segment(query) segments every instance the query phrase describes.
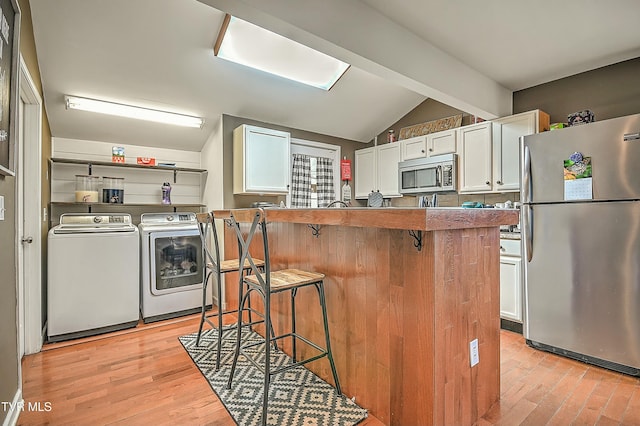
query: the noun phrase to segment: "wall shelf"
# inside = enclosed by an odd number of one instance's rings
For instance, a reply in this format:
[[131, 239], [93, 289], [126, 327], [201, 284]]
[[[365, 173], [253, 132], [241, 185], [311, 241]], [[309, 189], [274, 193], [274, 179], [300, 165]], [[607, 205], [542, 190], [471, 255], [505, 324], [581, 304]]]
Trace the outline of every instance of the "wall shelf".
[[202, 173], [207, 173], [207, 170], [203, 169], [163, 166], [152, 166], [127, 163], [118, 163], [99, 161], [82, 160], [59, 158], [50, 158], [49, 161], [53, 163], [86, 165], [90, 167], [94, 165], [97, 166], [105, 166], [127, 168], [133, 168], [146, 169], [172, 171]]
[[[50, 217], [49, 226], [55, 225], [60, 215], [64, 213], [126, 212], [136, 217], [145, 212], [177, 212], [184, 211], [201, 212], [206, 207], [202, 202], [202, 191], [208, 170], [187, 167], [153, 166], [125, 163], [116, 163], [83, 159], [53, 157], [48, 160], [51, 182], [51, 196], [49, 206]], [[117, 203], [88, 203], [76, 202], [74, 194], [75, 178], [79, 174], [84, 174], [100, 176], [117, 176], [125, 179], [124, 184], [125, 202], [121, 204]], [[170, 180], [173, 174], [172, 193], [172, 204], [161, 204], [161, 184]]]

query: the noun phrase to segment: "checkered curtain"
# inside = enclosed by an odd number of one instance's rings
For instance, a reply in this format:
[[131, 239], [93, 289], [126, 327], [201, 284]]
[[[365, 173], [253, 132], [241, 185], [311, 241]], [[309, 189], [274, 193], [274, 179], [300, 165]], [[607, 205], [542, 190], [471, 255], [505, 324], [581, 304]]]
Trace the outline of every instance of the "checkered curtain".
[[309, 156], [301, 154], [293, 154], [292, 186], [291, 193], [291, 207], [298, 208], [311, 207], [311, 164]]
[[330, 202], [335, 201], [333, 165], [333, 160], [329, 158], [317, 157], [317, 191], [318, 207], [326, 207]]

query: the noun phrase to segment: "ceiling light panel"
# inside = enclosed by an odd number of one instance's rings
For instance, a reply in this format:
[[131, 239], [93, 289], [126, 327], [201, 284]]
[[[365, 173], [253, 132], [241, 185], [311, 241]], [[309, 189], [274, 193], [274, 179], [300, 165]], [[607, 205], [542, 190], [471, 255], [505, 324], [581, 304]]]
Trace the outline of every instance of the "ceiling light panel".
[[65, 96], [66, 109], [74, 109], [136, 119], [156, 122], [187, 127], [200, 128], [204, 125], [204, 118], [175, 113], [128, 105], [93, 99], [71, 96]]
[[218, 57], [292, 80], [325, 90], [329, 90], [350, 66], [332, 57], [243, 20], [227, 15], [217, 42], [215, 52]]

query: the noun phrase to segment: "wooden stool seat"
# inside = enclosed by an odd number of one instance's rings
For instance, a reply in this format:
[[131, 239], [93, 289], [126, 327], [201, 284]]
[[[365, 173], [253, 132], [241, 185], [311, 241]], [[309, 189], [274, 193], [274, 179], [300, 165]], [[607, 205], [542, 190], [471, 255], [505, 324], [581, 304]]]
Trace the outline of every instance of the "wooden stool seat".
[[[231, 259], [225, 260], [220, 262], [220, 272], [222, 273], [235, 272], [239, 271], [239, 259]], [[264, 261], [260, 259], [252, 259], [257, 267], [264, 267]], [[245, 260], [243, 269], [248, 269], [252, 268], [248, 260]], [[213, 268], [213, 264], [208, 262], [207, 267], [209, 268]]]
[[[273, 293], [282, 290], [286, 290], [295, 287], [299, 287], [321, 281], [325, 278], [325, 274], [300, 270], [298, 269], [286, 269], [273, 272], [270, 275], [270, 287]], [[260, 283], [256, 275], [247, 275], [244, 280], [258, 286]], [[261, 277], [266, 281], [265, 273], [261, 274]]]

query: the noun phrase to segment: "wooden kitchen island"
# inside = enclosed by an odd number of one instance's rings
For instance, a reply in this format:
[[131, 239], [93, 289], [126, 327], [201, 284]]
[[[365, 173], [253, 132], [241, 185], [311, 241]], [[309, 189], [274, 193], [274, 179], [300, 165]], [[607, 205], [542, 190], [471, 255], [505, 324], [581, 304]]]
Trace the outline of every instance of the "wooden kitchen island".
[[[500, 392], [499, 287], [499, 224], [518, 224], [518, 212], [513, 210], [441, 208], [334, 208], [330, 209], [266, 209], [273, 270], [284, 268], [300, 268], [324, 273], [332, 345], [343, 392], [385, 423], [391, 425], [472, 425], [498, 400]], [[310, 287], [301, 289], [296, 300], [298, 331], [318, 342], [323, 341], [321, 316], [315, 290]], [[272, 318], [277, 334], [289, 330], [289, 299], [277, 294], [272, 300]], [[319, 376], [332, 383], [330, 368], [326, 358], [307, 365]], [[225, 251], [228, 257], [236, 257], [237, 245], [234, 231], [225, 226]], [[227, 277], [227, 303], [237, 305], [237, 279]], [[470, 367], [470, 341], [478, 340], [479, 364]], [[252, 255], [261, 257], [261, 247], [252, 243]], [[225, 211], [213, 212], [219, 217]]]

